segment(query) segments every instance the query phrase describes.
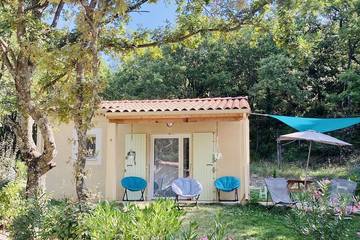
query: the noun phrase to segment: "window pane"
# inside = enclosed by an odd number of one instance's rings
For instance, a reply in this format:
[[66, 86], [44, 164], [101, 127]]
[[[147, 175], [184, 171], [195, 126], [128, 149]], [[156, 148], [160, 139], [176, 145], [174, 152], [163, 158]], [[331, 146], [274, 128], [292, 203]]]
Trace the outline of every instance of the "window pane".
[[86, 157], [90, 159], [94, 159], [96, 156], [96, 136], [89, 135], [91, 136], [87, 136], [86, 145]]
[[183, 173], [183, 177], [189, 177], [190, 175], [190, 167], [189, 160], [190, 162], [189, 151], [189, 138], [184, 138], [183, 141]]

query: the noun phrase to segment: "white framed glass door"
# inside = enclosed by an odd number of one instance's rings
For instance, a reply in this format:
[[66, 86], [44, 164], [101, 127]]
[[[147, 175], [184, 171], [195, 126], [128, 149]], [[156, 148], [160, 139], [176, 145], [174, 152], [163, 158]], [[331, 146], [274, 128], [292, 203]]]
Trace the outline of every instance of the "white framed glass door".
[[151, 138], [151, 153], [150, 174], [151, 178], [150, 189], [150, 198], [173, 197], [175, 196], [171, 189], [171, 185], [174, 180], [180, 177], [188, 177], [190, 174], [190, 135], [153, 135]]

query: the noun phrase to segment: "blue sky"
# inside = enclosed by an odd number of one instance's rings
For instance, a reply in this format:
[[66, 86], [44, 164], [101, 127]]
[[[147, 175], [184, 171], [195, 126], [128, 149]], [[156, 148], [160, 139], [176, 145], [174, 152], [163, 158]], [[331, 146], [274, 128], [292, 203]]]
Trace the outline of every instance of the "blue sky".
[[[154, 4], [148, 3], [143, 5], [140, 10], [145, 12], [135, 12], [130, 14], [131, 18], [127, 28], [128, 31], [134, 31], [139, 28], [144, 28], [153, 29], [167, 25], [169, 23], [173, 24], [176, 20], [176, 5], [173, 1], [165, 0], [160, 0]], [[108, 55], [102, 54], [103, 58], [109, 65], [111, 70], [116, 70], [120, 62], [119, 59], [114, 58]], [[59, 21], [58, 27], [67, 29], [71, 30], [75, 27], [74, 23], [74, 19], [70, 18], [65, 21]], [[72, 11], [77, 11], [73, 7]], [[51, 19], [48, 20], [51, 21]]]
[[[127, 30], [132, 31], [130, 30], [135, 30], [139, 28], [144, 28], [153, 29], [167, 25], [169, 23], [173, 24], [176, 20], [176, 5], [166, 0], [160, 0], [154, 4], [144, 4], [140, 10], [147, 12], [142, 12], [136, 13], [138, 12], [131, 13], [131, 18]], [[114, 58], [108, 55], [103, 55], [105, 61], [108, 63], [111, 70], [116, 70], [120, 63], [119, 59]]]
[[129, 24], [129, 28], [134, 30], [138, 28], [138, 27], [149, 28], [153, 29], [157, 27], [166, 25], [166, 22], [174, 23], [176, 19], [176, 5], [165, 0], [161, 0], [155, 4], [146, 4], [140, 9], [144, 11], [148, 11], [150, 12], [138, 13], [131, 13], [131, 20]]

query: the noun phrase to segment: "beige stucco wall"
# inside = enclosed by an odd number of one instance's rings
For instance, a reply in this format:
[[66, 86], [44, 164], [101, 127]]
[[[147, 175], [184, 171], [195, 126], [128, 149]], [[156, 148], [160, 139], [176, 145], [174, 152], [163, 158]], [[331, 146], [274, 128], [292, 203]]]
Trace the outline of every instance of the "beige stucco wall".
[[[46, 187], [48, 192], [53, 196], [57, 198], [70, 197], [76, 197], [75, 188], [75, 184], [73, 170], [73, 153], [74, 125], [71, 123], [53, 123], [54, 129], [55, 140], [57, 148], [57, 155], [55, 159], [56, 167], [47, 173], [46, 178]], [[106, 166], [106, 153], [105, 149], [107, 119], [105, 117], [97, 116], [94, 120], [94, 128], [102, 128], [102, 146], [103, 150], [101, 152], [101, 164], [97, 165], [87, 165], [87, 177], [86, 181], [90, 191], [93, 193], [100, 194], [100, 197], [104, 197], [105, 190]]]
[[[99, 193], [101, 197], [111, 200], [120, 200], [124, 190], [117, 184], [124, 174], [125, 146], [125, 135], [131, 133], [131, 125], [127, 124], [109, 124], [107, 120], [104, 116], [97, 116], [94, 121], [94, 128], [102, 128], [102, 149], [101, 156], [102, 160], [100, 165], [87, 165], [88, 170], [87, 183], [93, 193]], [[248, 182], [248, 126], [248, 120], [243, 120], [239, 121], [223, 121], [218, 123], [219, 143], [220, 151], [224, 157], [216, 163], [216, 177], [227, 175], [231, 175], [239, 177], [241, 181], [241, 187], [239, 195], [240, 200], [244, 198]], [[46, 183], [48, 191], [53, 192], [55, 197], [75, 197], [74, 178], [72, 172], [72, 146], [71, 139], [73, 139], [74, 131], [73, 125], [71, 124], [60, 124], [55, 127], [55, 137], [57, 145], [58, 153], [56, 160], [57, 167], [52, 170], [47, 174]], [[150, 147], [151, 135], [156, 134], [187, 134], [216, 131], [216, 122], [213, 121], [189, 123], [181, 122], [175, 122], [171, 128], [168, 128], [165, 123], [151, 123], [133, 124], [133, 133], [139, 133], [146, 134], [147, 148], [147, 179], [149, 182], [150, 176]], [[221, 195], [225, 198], [229, 197], [233, 198], [233, 193]]]

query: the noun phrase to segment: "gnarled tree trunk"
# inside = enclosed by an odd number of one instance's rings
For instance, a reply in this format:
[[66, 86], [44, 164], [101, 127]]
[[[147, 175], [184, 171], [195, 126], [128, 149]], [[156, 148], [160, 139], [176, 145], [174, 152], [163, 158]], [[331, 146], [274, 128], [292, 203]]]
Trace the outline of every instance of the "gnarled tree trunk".
[[[14, 36], [16, 36], [16, 43], [14, 48], [10, 46], [9, 42], [0, 37], [0, 52], [2, 60], [14, 81], [18, 109], [18, 122], [15, 126], [15, 130], [19, 144], [19, 150], [28, 167], [27, 172], [27, 180], [26, 193], [27, 197], [33, 197], [43, 191], [42, 179], [45, 173], [55, 166], [53, 160], [56, 154], [56, 149], [54, 137], [51, 125], [48, 118], [47, 114], [33, 101], [31, 93], [33, 74], [35, 70], [35, 63], [28, 48], [34, 40], [29, 40], [27, 34], [27, 26], [25, 10], [26, 5], [24, 1], [19, 0], [17, 3], [17, 19]], [[38, 1], [31, 1], [33, 8], [32, 8], [34, 19], [41, 20], [41, 13], [38, 8], [47, 7]], [[33, 138], [34, 124], [36, 124], [40, 132], [43, 142], [43, 151], [35, 142]]]
[[80, 60], [76, 65], [76, 101], [73, 118], [76, 131], [77, 139], [77, 153], [76, 160], [74, 168], [75, 179], [76, 191], [79, 202], [84, 202], [88, 197], [88, 191], [85, 183], [86, 169], [85, 171], [86, 159], [86, 151], [87, 131], [89, 124], [86, 120], [88, 116], [83, 116], [84, 105], [86, 104], [84, 98], [84, 90], [85, 72], [84, 65]]
[[[56, 154], [56, 150], [55, 141], [51, 125], [47, 115], [40, 110], [34, 103], [31, 98], [31, 80], [33, 67], [27, 63], [29, 62], [24, 56], [23, 61], [18, 62], [18, 72], [16, 76], [14, 76], [16, 89], [18, 107], [19, 111], [18, 124], [16, 131], [19, 142], [19, 148], [28, 168], [27, 171], [27, 176], [26, 195], [29, 197], [35, 196], [39, 193], [43, 192], [42, 176], [56, 165], [53, 161]], [[34, 122], [37, 124], [37, 127], [41, 135], [43, 143], [43, 151], [39, 145], [39, 141], [35, 142], [33, 138]]]
[[[100, 32], [101, 20], [106, 12], [105, 10], [108, 6], [109, 2], [105, 1], [104, 2], [93, 0], [86, 4], [82, 4], [84, 12], [84, 24], [86, 24], [89, 35], [81, 40], [82, 49], [84, 54], [89, 56], [86, 63], [84, 59], [77, 59], [76, 64], [76, 101], [73, 118], [77, 134], [78, 153], [75, 165], [75, 171], [76, 189], [78, 200], [83, 203], [88, 197], [88, 190], [85, 183], [86, 170], [85, 169], [86, 164], [87, 138], [87, 130], [90, 128], [92, 120], [99, 103], [99, 93], [101, 89], [99, 77], [99, 72], [98, 43], [98, 39]], [[86, 91], [86, 85], [91, 86], [91, 91]], [[85, 72], [90, 73], [85, 76]], [[90, 79], [86, 79], [87, 76]]]

